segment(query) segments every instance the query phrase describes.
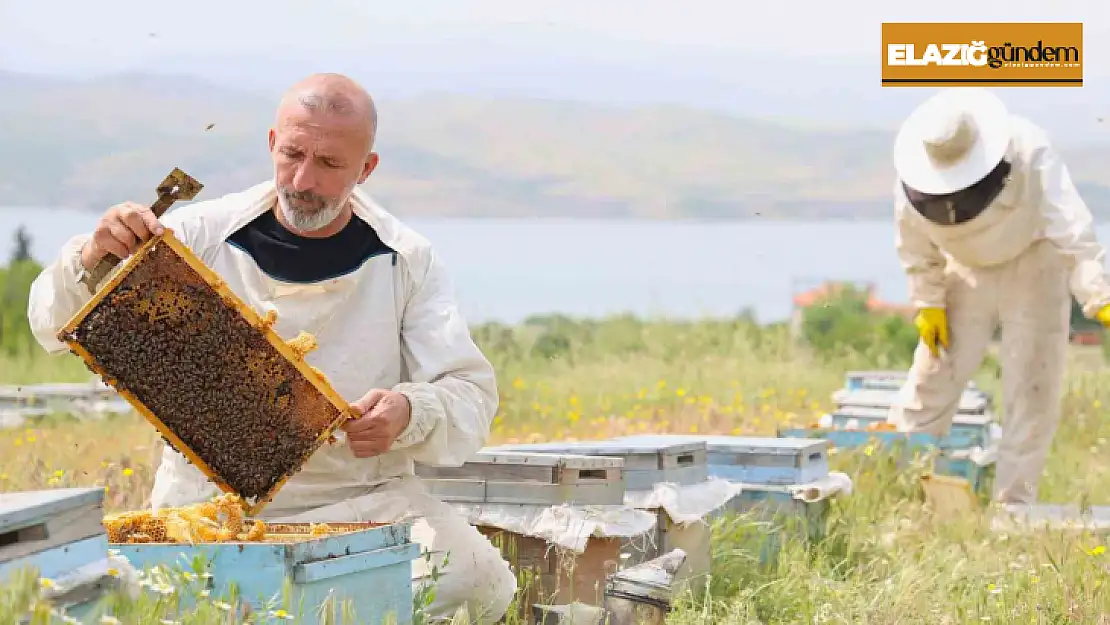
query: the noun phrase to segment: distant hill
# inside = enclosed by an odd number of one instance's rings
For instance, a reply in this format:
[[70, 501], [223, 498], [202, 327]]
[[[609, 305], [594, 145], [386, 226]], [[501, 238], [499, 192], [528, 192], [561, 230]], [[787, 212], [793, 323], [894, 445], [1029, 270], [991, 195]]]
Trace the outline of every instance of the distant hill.
[[[582, 103], [442, 94], [380, 102], [380, 166], [366, 188], [397, 214], [408, 216], [527, 217], [842, 219], [887, 218], [890, 209], [892, 133], [883, 131], [837, 131], [804, 129], [674, 106], [610, 107]], [[275, 102], [254, 92], [235, 90], [187, 76], [119, 75], [80, 82], [0, 72], [0, 92], [19, 95], [0, 99], [0, 118], [6, 122], [0, 146], [0, 205], [83, 207], [98, 210], [124, 199], [151, 200], [154, 186], [171, 167], [180, 166], [206, 184], [201, 198], [209, 198], [253, 184], [271, 175], [265, 135]], [[1101, 146], [1063, 150], [1092, 208], [1101, 218], [1110, 217], [1110, 149]]]

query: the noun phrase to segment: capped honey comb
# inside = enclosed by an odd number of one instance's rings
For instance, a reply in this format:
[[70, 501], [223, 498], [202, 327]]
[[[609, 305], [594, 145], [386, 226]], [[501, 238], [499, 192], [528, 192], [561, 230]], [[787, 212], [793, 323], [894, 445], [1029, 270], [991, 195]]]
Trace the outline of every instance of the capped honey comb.
[[261, 317], [247, 306], [168, 229], [142, 246], [57, 335], [69, 348], [156, 427], [169, 444], [207, 475], [222, 491], [240, 496], [249, 515], [257, 513], [345, 420], [358, 415], [303, 358], [316, 345], [312, 336], [300, 336], [290, 345], [273, 331], [274, 316]]

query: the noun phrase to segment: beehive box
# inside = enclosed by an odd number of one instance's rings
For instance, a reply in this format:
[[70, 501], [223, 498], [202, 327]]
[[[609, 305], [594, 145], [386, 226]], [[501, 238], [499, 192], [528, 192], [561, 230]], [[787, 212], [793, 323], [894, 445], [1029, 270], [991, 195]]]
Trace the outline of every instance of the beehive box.
[[256, 514], [353, 411], [320, 373], [304, 362], [304, 347], [285, 342], [272, 330], [273, 319], [264, 319], [249, 308], [168, 229], [142, 246], [58, 334], [62, 341], [160, 431], [164, 439], [225, 492], [238, 494], [249, 506], [249, 514]]
[[625, 490], [652, 490], [656, 484], [667, 483], [686, 485], [704, 482], [708, 476], [706, 463], [707, 445], [702, 441], [674, 443], [654, 441], [634, 441], [607, 440], [597, 441], [564, 442], [506, 445], [494, 449], [498, 451], [511, 451], [568, 454], [615, 457], [623, 460]]
[[175, 543], [127, 543], [111, 545], [135, 567], [146, 570], [154, 566], [179, 567], [182, 555], [191, 560], [200, 555], [207, 563], [212, 596], [226, 596], [234, 583], [242, 599], [260, 607], [276, 596], [280, 598], [286, 581], [291, 581], [290, 606], [285, 608], [306, 623], [334, 623], [342, 615], [352, 613], [358, 623], [392, 622], [402, 625], [412, 623], [412, 561], [419, 557], [420, 546], [410, 540], [411, 524], [328, 523], [333, 534], [313, 537], [310, 524], [269, 524], [266, 539], [257, 542]]
[[[505, 446], [510, 449], [544, 453], [566, 453], [623, 458], [626, 491], [649, 491], [662, 482], [685, 486], [706, 482], [708, 476], [707, 454], [709, 448], [704, 440], [681, 441], [661, 440], [616, 440], [546, 443], [540, 444]], [[675, 588], [697, 587], [709, 573], [711, 555], [710, 530], [708, 523], [676, 524], [662, 507], [648, 510], [656, 515], [655, 535], [622, 540], [622, 550], [632, 555], [627, 564], [635, 564], [648, 560], [677, 547], [686, 550], [687, 558], [675, 575]]]
[[[846, 374], [845, 389], [850, 390], [870, 389], [881, 390], [899, 390], [908, 378], [908, 372], [904, 370], [867, 370], [865, 371], [850, 371]], [[975, 381], [971, 379], [967, 385], [967, 389], [978, 393], [982, 393]]]
[[581, 505], [623, 505], [624, 495], [623, 461], [619, 458], [566, 454], [515, 452], [484, 450], [458, 468], [416, 465], [416, 474], [421, 478], [429, 492], [446, 501], [477, 503], [498, 503], [536, 505], [576, 504]]
[[983, 468], [971, 461], [966, 453], [975, 445], [973, 436], [967, 432], [952, 432], [944, 438], [925, 433], [909, 433], [887, 430], [808, 428], [783, 428], [778, 432], [780, 436], [794, 438], [819, 438], [827, 440], [833, 448], [851, 449], [874, 444], [884, 448], [901, 447], [900, 462], [906, 462], [916, 454], [938, 452], [934, 462], [934, 469], [938, 474], [962, 476], [969, 480], [978, 491], [985, 485]]
[[829, 443], [823, 440], [776, 437], [745, 437], [733, 436], [661, 434], [657, 435], [638, 435], [618, 438], [623, 441], [704, 442], [707, 446], [707, 469], [708, 475], [746, 484], [798, 484], [812, 482], [826, 477], [829, 471], [828, 458]]
[[[991, 443], [991, 427], [995, 422], [993, 416], [989, 414], [967, 414], [957, 413], [953, 418], [949, 436], [956, 441], [970, 440], [970, 444], [985, 447]], [[886, 423], [889, 413], [888, 409], [848, 406], [831, 413], [833, 427], [864, 429], [873, 428]]]
[[497, 547], [521, 583], [517, 594], [517, 617], [524, 623], [537, 623], [531, 606], [538, 604], [551, 604], [564, 605], [574, 603], [601, 605], [607, 577], [621, 566], [622, 541], [618, 538], [590, 536], [582, 553], [558, 549], [542, 539], [488, 526], [478, 526], [479, 531]]
[[749, 485], [740, 494], [730, 502], [729, 510], [751, 520], [771, 524], [771, 528], [749, 527], [751, 531], [744, 534], [737, 534], [737, 541], [743, 547], [758, 554], [760, 561], [766, 564], [773, 563], [784, 541], [797, 540], [808, 541], [819, 541], [827, 535], [827, 521], [831, 503], [828, 498], [809, 502], [795, 498], [789, 487], [778, 485]]
[[[867, 389], [852, 390], [842, 389], [834, 393], [833, 399], [839, 410], [848, 407], [881, 408], [889, 409], [896, 399], [899, 391], [895, 390]], [[958, 407], [958, 413], [967, 414], [987, 414], [991, 408], [991, 402], [989, 396], [977, 391], [965, 390], [961, 395]]]
[[[0, 583], [18, 570], [34, 567], [41, 578], [58, 579], [108, 558], [108, 540], [102, 524], [104, 490], [99, 488], [69, 488], [35, 491], [0, 493]], [[99, 578], [89, 578], [83, 583], [75, 586], [63, 595], [50, 597], [56, 607], [64, 608], [69, 616], [80, 619], [94, 608], [97, 602], [116, 587], [115, 579], [106, 574]]]

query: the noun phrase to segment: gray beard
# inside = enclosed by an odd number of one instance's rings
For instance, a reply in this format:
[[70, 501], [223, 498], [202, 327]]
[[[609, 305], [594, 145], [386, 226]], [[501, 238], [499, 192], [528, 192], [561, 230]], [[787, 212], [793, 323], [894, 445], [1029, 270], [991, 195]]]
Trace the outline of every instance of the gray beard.
[[303, 232], [313, 232], [325, 228], [335, 220], [341, 212], [345, 202], [337, 202], [322, 209], [310, 213], [302, 211], [289, 204], [285, 196], [278, 190], [277, 199], [282, 215], [291, 228]]

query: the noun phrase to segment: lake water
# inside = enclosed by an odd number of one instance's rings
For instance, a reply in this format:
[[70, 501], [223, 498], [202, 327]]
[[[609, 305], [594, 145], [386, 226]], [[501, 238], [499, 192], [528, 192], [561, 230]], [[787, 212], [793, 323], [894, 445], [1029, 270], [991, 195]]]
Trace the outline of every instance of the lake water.
[[[507, 220], [494, 221], [413, 219], [405, 221], [432, 241], [448, 265], [467, 319], [474, 322], [495, 319], [513, 323], [531, 314], [554, 312], [593, 316], [624, 312], [650, 316], [695, 317], [705, 315], [729, 315], [750, 307], [763, 322], [785, 319], [791, 312], [791, 295], [828, 279], [874, 282], [881, 298], [899, 303], [907, 300], [907, 287], [893, 248], [893, 225], [888, 222], [745, 222], [723, 223]], [[0, 259], [9, 257], [16, 228], [24, 224], [33, 238], [32, 254], [42, 262], [49, 261], [69, 236], [92, 228], [98, 217], [97, 213], [25, 208], [0, 208]], [[1110, 224], [1098, 228], [1100, 240], [1110, 241]]]

